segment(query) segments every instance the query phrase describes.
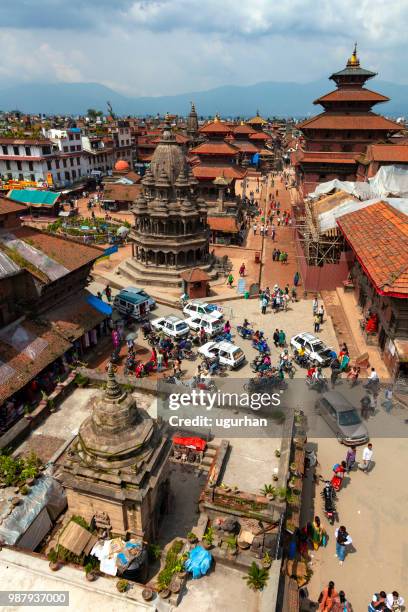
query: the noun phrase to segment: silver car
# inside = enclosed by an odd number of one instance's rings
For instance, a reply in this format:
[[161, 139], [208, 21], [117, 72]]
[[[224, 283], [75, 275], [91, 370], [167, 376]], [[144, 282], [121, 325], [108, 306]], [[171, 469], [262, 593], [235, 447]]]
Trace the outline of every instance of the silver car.
[[315, 407], [317, 413], [321, 415], [335, 433], [337, 438], [340, 443], [351, 446], [365, 444], [369, 439], [368, 431], [354, 406], [340, 393], [336, 391], [331, 391], [324, 394], [316, 400]]

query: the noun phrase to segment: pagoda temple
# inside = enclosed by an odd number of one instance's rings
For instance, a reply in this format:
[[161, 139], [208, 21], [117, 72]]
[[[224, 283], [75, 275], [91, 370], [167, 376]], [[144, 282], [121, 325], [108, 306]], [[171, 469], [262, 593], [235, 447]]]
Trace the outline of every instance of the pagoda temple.
[[389, 98], [363, 86], [377, 74], [361, 67], [356, 46], [344, 69], [331, 75], [330, 79], [335, 82], [337, 89], [318, 98], [313, 102], [325, 108], [323, 112], [297, 125], [304, 135], [304, 146], [293, 154], [293, 161], [296, 168], [299, 183], [305, 195], [313, 191], [318, 183], [336, 179], [354, 181], [357, 173], [358, 159], [366, 150], [368, 145], [378, 142], [385, 142], [387, 138], [401, 130], [399, 124], [373, 112], [372, 107], [377, 104], [387, 102]]

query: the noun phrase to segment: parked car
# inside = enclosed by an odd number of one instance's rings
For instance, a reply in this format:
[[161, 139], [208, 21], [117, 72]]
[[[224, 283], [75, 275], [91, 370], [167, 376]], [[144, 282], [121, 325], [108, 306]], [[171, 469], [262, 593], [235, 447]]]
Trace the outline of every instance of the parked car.
[[221, 321], [215, 317], [211, 315], [194, 315], [185, 320], [186, 322], [193, 331], [199, 331], [203, 328], [208, 336], [212, 337], [223, 332], [223, 325]]
[[185, 320], [179, 318], [179, 317], [171, 315], [167, 317], [160, 317], [155, 319], [151, 321], [151, 326], [155, 329], [159, 331], [163, 331], [164, 334], [175, 338], [183, 337], [189, 334], [190, 329]]
[[351, 446], [365, 444], [369, 439], [368, 431], [365, 425], [362, 421], [356, 408], [340, 393], [336, 391], [331, 391], [324, 394], [317, 399], [315, 405], [316, 412], [321, 415], [335, 433], [337, 438], [340, 443]]
[[215, 305], [202, 302], [195, 300], [187, 302], [183, 309], [183, 313], [191, 317], [195, 315], [211, 315], [220, 320], [223, 318], [223, 314]]
[[304, 348], [306, 356], [311, 360], [317, 362], [319, 365], [324, 367], [329, 365], [332, 360], [335, 356], [333, 349], [327, 346], [323, 341], [311, 334], [306, 332], [302, 332], [292, 337], [290, 343], [293, 348], [298, 349], [302, 347]]
[[218, 356], [220, 364], [226, 365], [231, 369], [235, 368], [244, 363], [245, 359], [245, 356], [241, 348], [228, 341], [217, 342], [211, 341], [205, 344], [198, 349], [198, 353], [202, 355], [205, 358], [212, 360]]
[[149, 312], [149, 305], [147, 297], [145, 297], [137, 293], [129, 292], [125, 289], [123, 289], [115, 296], [113, 305], [121, 314], [130, 316], [136, 320], [143, 319]]
[[127, 287], [123, 290], [129, 293], [134, 293], [143, 297], [147, 299], [148, 301], [150, 311], [154, 309], [158, 306], [157, 305], [156, 301], [148, 294], [142, 289], [134, 287]]

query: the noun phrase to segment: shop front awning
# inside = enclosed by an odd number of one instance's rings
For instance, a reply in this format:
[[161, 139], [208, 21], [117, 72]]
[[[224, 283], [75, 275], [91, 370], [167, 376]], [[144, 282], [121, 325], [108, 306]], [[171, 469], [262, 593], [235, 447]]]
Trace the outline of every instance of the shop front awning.
[[102, 300], [93, 295], [89, 295], [86, 300], [88, 304], [92, 306], [94, 308], [99, 312], [106, 315], [106, 316], [110, 316], [112, 313], [112, 307], [108, 304]]

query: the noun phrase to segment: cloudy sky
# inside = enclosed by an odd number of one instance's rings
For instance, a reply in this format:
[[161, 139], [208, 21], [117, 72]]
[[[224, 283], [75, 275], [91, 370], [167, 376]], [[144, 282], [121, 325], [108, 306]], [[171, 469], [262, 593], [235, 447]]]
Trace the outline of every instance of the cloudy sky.
[[408, 22], [408, 2], [401, 0], [9, 0], [0, 2], [0, 78], [3, 87], [20, 82], [37, 81], [100, 82], [128, 95], [159, 95], [201, 90], [227, 84], [250, 84], [265, 80], [310, 81], [328, 76], [332, 71], [342, 68], [356, 39], [363, 65], [378, 72], [381, 79], [408, 84], [408, 46], [405, 27]]

